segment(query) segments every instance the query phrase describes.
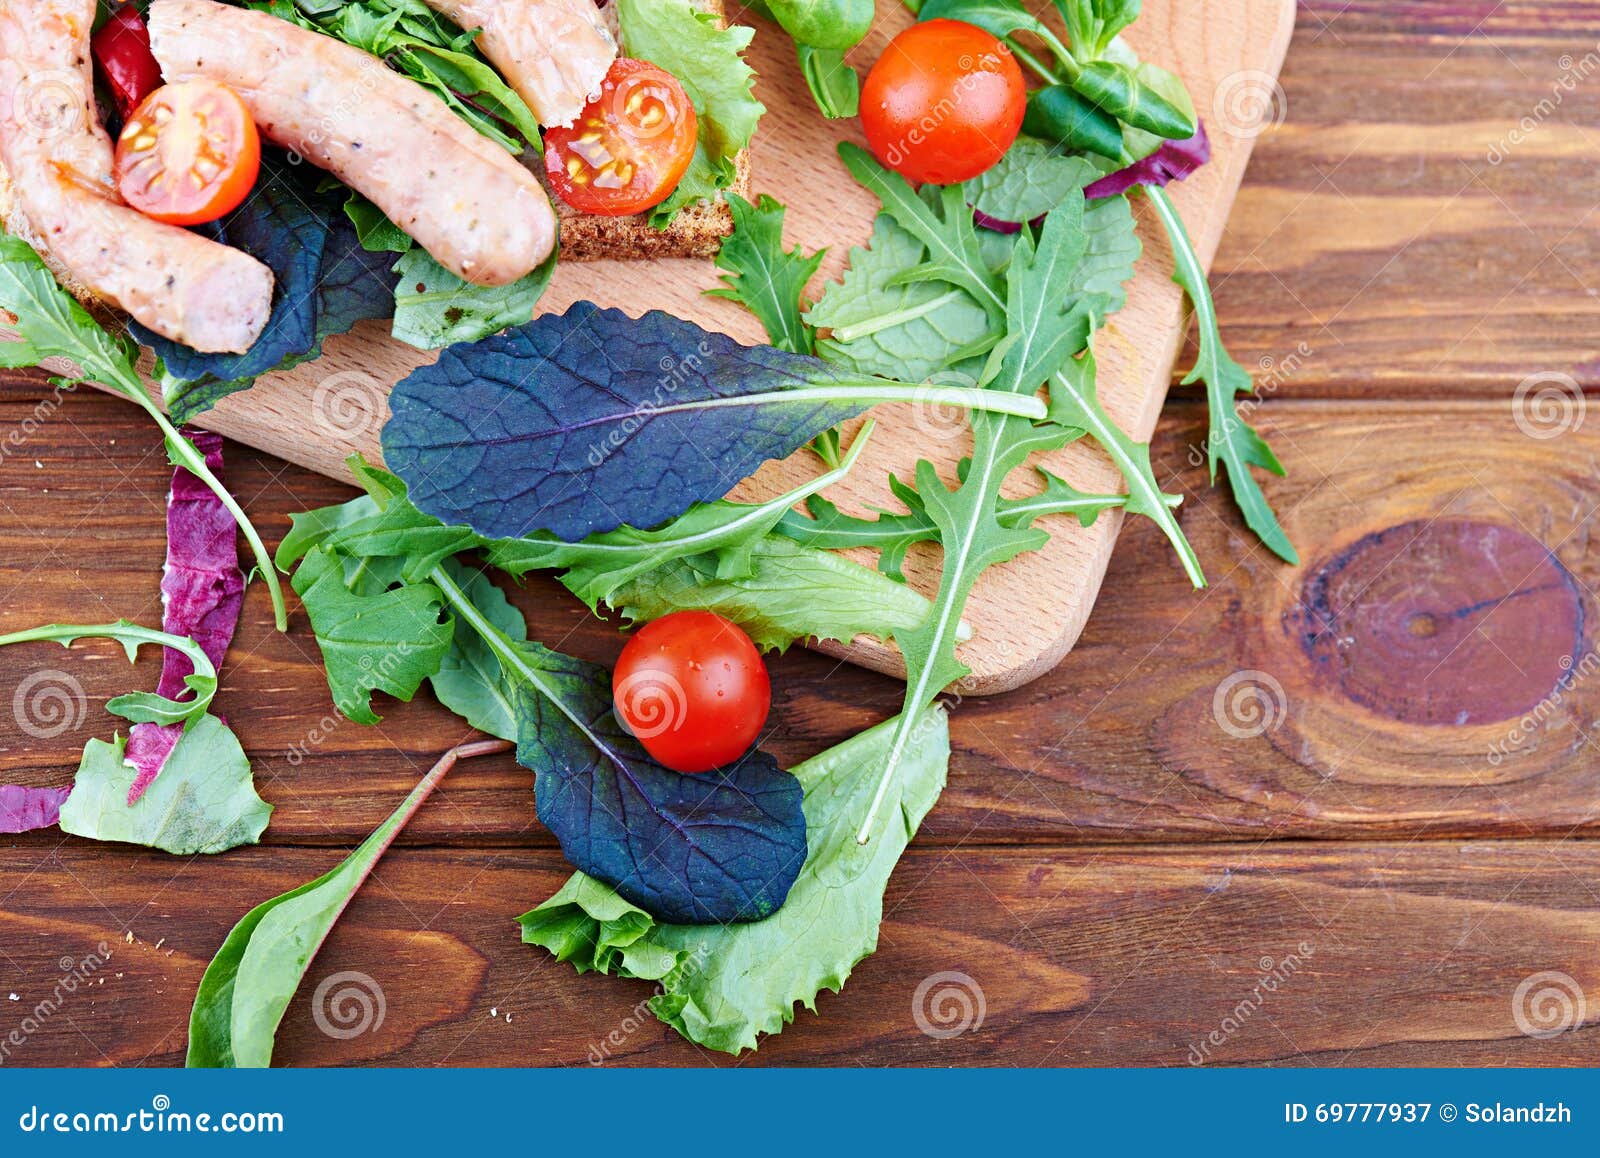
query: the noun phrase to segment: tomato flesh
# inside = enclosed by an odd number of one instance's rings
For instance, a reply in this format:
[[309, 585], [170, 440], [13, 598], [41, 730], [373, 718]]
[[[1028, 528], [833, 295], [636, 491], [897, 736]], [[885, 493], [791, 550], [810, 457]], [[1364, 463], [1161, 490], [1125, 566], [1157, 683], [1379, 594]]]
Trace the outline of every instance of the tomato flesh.
[[589, 214], [624, 215], [642, 212], [664, 201], [679, 184], [693, 157], [698, 137], [698, 123], [694, 107], [679, 81], [666, 71], [644, 61], [619, 57], [613, 64], [598, 93], [570, 127], [553, 127], [544, 134], [546, 170], [552, 189], [564, 202]]
[[768, 717], [771, 703], [770, 679], [759, 652], [747, 634], [733, 622], [708, 611], [675, 612], [644, 627], [625, 647], [613, 674], [614, 707], [618, 718], [660, 764], [681, 773], [701, 773], [733, 763], [751, 749]]
[[134, 5], [129, 3], [115, 11], [94, 35], [91, 44], [93, 56], [116, 102], [119, 114], [124, 121], [148, 95], [162, 85], [162, 71], [153, 55], [148, 28]]
[[915, 25], [894, 38], [869, 73], [861, 94], [861, 118], [869, 145], [880, 162], [914, 182], [947, 185], [971, 179], [995, 165], [1016, 140], [1026, 109], [1026, 83], [1011, 51], [989, 32], [959, 20], [936, 19]]
[[188, 227], [216, 220], [239, 206], [247, 198], [259, 175], [261, 152], [258, 130], [243, 100], [228, 87], [209, 81], [192, 81], [158, 88], [130, 115], [117, 144], [115, 170], [119, 192], [129, 205], [154, 219]]

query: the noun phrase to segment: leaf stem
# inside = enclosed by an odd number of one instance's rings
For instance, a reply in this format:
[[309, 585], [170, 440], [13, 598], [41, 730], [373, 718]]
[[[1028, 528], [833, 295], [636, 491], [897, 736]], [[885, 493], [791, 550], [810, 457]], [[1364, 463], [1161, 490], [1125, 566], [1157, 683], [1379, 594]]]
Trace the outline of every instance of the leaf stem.
[[135, 658], [139, 644], [149, 643], [179, 651], [191, 660], [196, 675], [212, 678], [216, 677], [216, 669], [201, 647], [191, 639], [140, 626], [127, 621], [94, 625], [52, 624], [0, 636], [0, 646], [30, 642], [48, 641], [61, 643], [65, 646], [83, 638], [106, 638], [122, 643], [131, 660]]
[[829, 334], [832, 340], [843, 343], [850, 343], [902, 324], [917, 320], [968, 296], [964, 290], [953, 288], [947, 292], [919, 305], [880, 315], [858, 323], [832, 328]]

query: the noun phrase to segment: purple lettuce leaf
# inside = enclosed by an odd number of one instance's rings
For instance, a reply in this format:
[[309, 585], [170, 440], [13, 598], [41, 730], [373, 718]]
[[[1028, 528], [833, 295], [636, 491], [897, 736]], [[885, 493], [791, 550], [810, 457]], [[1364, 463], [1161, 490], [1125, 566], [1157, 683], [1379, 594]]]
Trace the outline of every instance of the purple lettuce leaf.
[[1085, 197], [1092, 200], [1119, 195], [1136, 186], [1165, 186], [1171, 182], [1184, 180], [1211, 160], [1211, 146], [1204, 125], [1198, 122], [1195, 134], [1186, 140], [1167, 140], [1155, 152], [1141, 160], [1092, 184], [1085, 189]]
[[6, 786], [0, 786], [0, 834], [16, 834], [54, 826], [58, 823], [61, 808], [72, 791], [71, 787], [49, 788]]
[[[168, 505], [168, 550], [162, 583], [163, 631], [192, 638], [219, 669], [231, 642], [242, 611], [245, 576], [238, 563], [237, 523], [209, 488], [183, 468], [174, 471]], [[140, 723], [131, 728], [124, 759], [138, 771], [129, 792], [129, 806], [135, 804], [155, 779], [183, 733], [183, 726]], [[179, 701], [192, 696], [184, 681], [194, 670], [188, 657], [170, 649], [165, 652], [157, 694]], [[187, 432], [206, 457], [207, 465], [220, 476], [223, 468], [221, 436], [191, 429]]]

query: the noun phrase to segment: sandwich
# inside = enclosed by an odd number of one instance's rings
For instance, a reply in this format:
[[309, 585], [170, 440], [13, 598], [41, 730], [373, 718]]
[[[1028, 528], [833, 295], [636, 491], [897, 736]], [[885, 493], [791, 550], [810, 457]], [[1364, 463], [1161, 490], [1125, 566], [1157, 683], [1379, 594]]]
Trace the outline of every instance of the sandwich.
[[732, 227], [725, 196], [748, 183], [747, 148], [762, 110], [751, 93], [753, 73], [739, 56], [751, 33], [727, 26], [714, 0], [478, 0], [155, 0], [108, 9], [94, 0], [10, 0], [0, 8], [0, 224], [33, 246], [62, 284], [86, 304], [127, 317], [130, 333], [157, 353], [169, 404], [192, 414], [265, 372], [317, 355], [322, 339], [365, 319], [392, 317], [395, 337], [425, 348], [476, 340], [528, 318], [557, 260], [710, 256]]

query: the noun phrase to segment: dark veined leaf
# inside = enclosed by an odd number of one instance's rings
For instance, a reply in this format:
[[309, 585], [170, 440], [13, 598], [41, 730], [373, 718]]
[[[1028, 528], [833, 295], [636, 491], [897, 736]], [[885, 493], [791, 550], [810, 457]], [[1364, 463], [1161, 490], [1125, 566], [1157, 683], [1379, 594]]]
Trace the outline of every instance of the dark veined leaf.
[[474, 345], [447, 349], [437, 364], [417, 370], [397, 386], [389, 399], [393, 416], [383, 431], [384, 458], [408, 486], [413, 504], [446, 524], [469, 526], [488, 539], [519, 538], [544, 530], [571, 542], [625, 525], [656, 527], [698, 503], [715, 501], [767, 459], [785, 457], [820, 432], [858, 414], [873, 400], [861, 376], [769, 347], [752, 348], [657, 311], [635, 321], [618, 311], [579, 302], [564, 315], [550, 315]]
[[[769, 755], [755, 749], [733, 765], [694, 777], [676, 773], [656, 763], [614, 717], [610, 672], [528, 643], [515, 650], [522, 668], [515, 684], [519, 728], [518, 761], [537, 774], [536, 795], [539, 818], [557, 837], [568, 860], [662, 920], [682, 924], [721, 924], [764, 919], [784, 903], [807, 855], [801, 784]], [[630, 697], [654, 698], [669, 725], [683, 709], [667, 684], [632, 688]]]

